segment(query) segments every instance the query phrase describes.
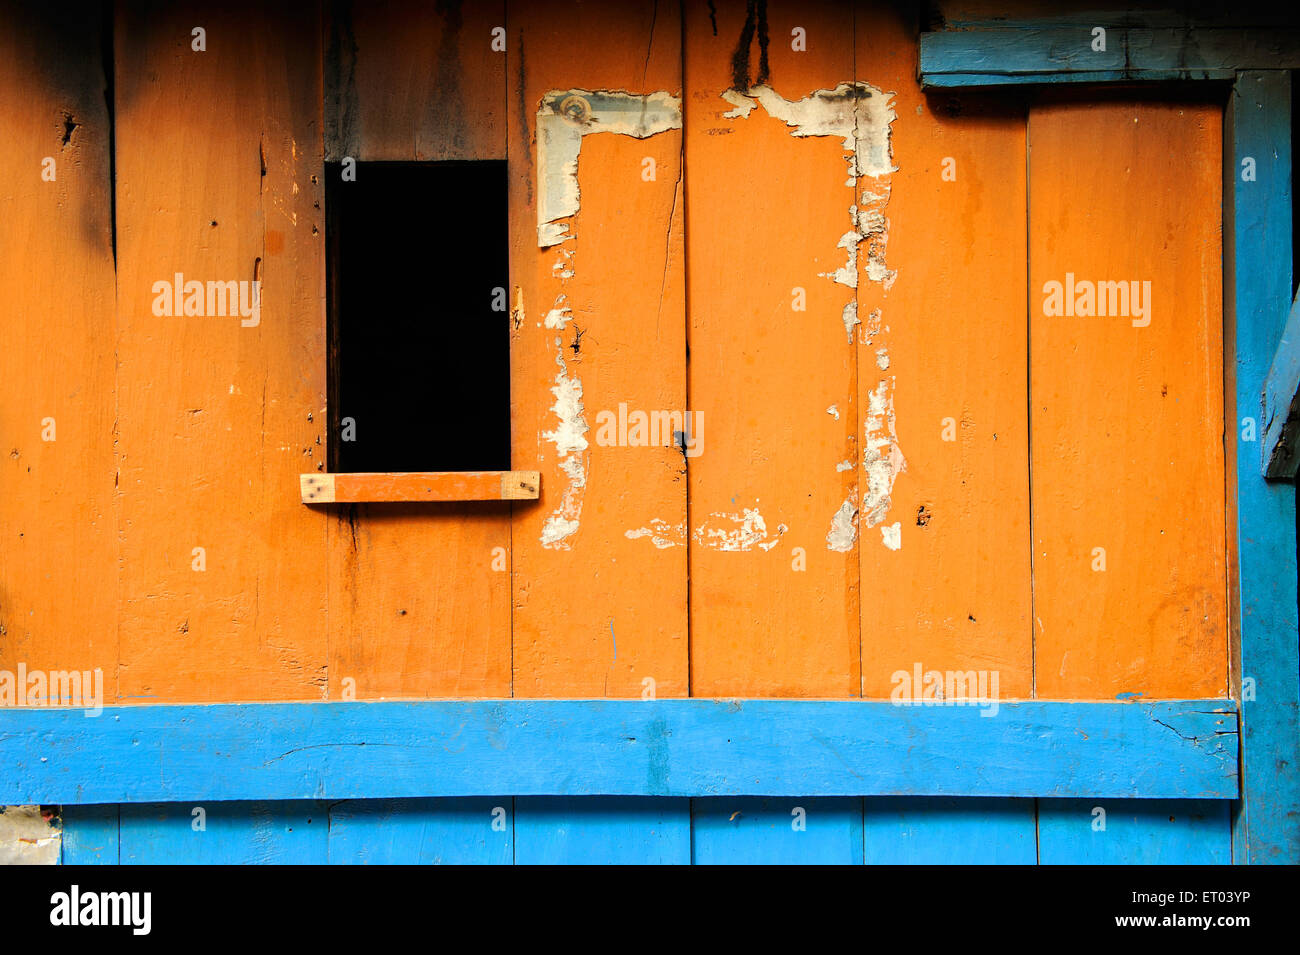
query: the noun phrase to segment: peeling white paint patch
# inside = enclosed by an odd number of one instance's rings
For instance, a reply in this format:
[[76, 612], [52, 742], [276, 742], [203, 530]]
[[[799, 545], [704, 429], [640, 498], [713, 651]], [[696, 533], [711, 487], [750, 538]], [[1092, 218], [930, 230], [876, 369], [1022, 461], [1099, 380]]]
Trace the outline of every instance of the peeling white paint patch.
[[565, 303], [568, 299], [562, 292], [556, 299], [553, 307], [547, 314], [544, 320], [545, 327], [549, 329], [564, 330], [573, 316], [570, 308]]
[[573, 237], [566, 220], [579, 211], [578, 160], [582, 137], [594, 133], [611, 132], [641, 139], [682, 126], [681, 102], [665, 91], [642, 95], [619, 91], [556, 90], [547, 93], [541, 100], [537, 114], [538, 224], [538, 245], [544, 248], [559, 244]]
[[551, 391], [556, 400], [550, 409], [560, 422], [554, 430], [543, 432], [542, 437], [555, 445], [560, 467], [569, 479], [558, 506], [545, 522], [541, 537], [543, 547], [554, 549], [570, 549], [568, 539], [578, 531], [586, 483], [586, 453], [589, 446], [585, 435], [589, 430], [582, 401], [582, 382], [576, 375], [570, 376], [564, 360], [562, 340], [557, 336], [553, 341], [557, 350], [556, 361], [561, 370], [555, 377]]
[[896, 551], [901, 548], [901, 522], [895, 522], [894, 524], [880, 527], [884, 547]]
[[21, 806], [0, 806], [0, 865], [58, 865], [61, 847], [61, 830], [56, 821], [42, 817], [39, 805]]
[[841, 461], [836, 466], [836, 471], [840, 473], [853, 470], [855, 466], [852, 461]]
[[664, 549], [685, 544], [685, 526], [682, 522], [672, 526], [660, 519], [654, 519], [649, 522], [649, 526], [626, 531], [624, 536], [629, 539], [637, 539], [649, 537], [656, 548]]
[[856, 539], [858, 510], [854, 505], [852, 500], [846, 500], [832, 518], [830, 530], [826, 537], [828, 549], [835, 552], [847, 552], [851, 550]]
[[721, 94], [722, 99], [736, 108], [723, 113], [723, 118], [729, 119], [740, 118], [747, 118], [752, 110], [758, 106], [757, 102], [733, 89], [729, 89]]
[[882, 370], [889, 369], [890, 361], [888, 354], [888, 348], [882, 347], [876, 351], [876, 360], [878, 368]]
[[783, 523], [777, 525], [775, 537], [768, 541], [758, 543], [759, 548], [766, 552], [769, 551], [779, 543], [780, 537], [790, 529]]
[[575, 253], [574, 250], [560, 249], [560, 256], [552, 265], [552, 272], [553, 276], [561, 280], [566, 280], [573, 277], [574, 273], [571, 261]]
[[854, 327], [860, 324], [860, 320], [857, 313], [857, 302], [855, 297], [845, 305], [842, 314], [842, 319], [849, 345], [853, 343], [854, 333]]
[[832, 416], [835, 420], [839, 420], [840, 415], [838, 408], [836, 404], [831, 404], [827, 409], [827, 413]]
[[[740, 514], [728, 514], [714, 511], [705, 523], [695, 529], [693, 537], [697, 544], [719, 551], [748, 551], [770, 541], [765, 521], [757, 508], [744, 508]], [[771, 539], [768, 550], [784, 531], [784, 525], [779, 525], [776, 538]], [[722, 522], [724, 526], [715, 526], [717, 522]]]
[[864, 493], [861, 510], [865, 516], [866, 526], [872, 527], [882, 523], [888, 515], [893, 487], [897, 474], [906, 469], [906, 463], [897, 442], [893, 398], [893, 377], [880, 380], [876, 388], [869, 394], [868, 411], [863, 427], [865, 442], [863, 453], [863, 468], [867, 476], [867, 487]]

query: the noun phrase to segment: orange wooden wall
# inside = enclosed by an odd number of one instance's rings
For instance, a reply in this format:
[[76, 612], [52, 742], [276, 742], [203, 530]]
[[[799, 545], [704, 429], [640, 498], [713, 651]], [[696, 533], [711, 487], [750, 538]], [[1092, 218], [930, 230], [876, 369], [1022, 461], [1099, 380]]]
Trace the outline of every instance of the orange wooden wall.
[[[1227, 651], [1220, 278], [1220, 104], [1135, 93], [1095, 98], [923, 93], [916, 82], [916, 12], [887, 3], [767, 3], [767, 55], [741, 1], [676, 5], [546, 2], [443, 10], [419, 4], [308, 6], [286, 13], [182, 5], [145, 15], [122, 3], [112, 28], [113, 136], [104, 99], [99, 27], [68, 37], [30, 23], [0, 39], [0, 119], [12, 134], [0, 155], [0, 439], [0, 668], [103, 669], [112, 701], [184, 701], [467, 696], [889, 696], [895, 670], [996, 670], [1002, 697], [1212, 696], [1225, 691]], [[543, 472], [538, 502], [304, 507], [296, 476], [322, 465], [326, 423], [324, 160], [507, 159], [510, 177], [512, 466]], [[544, 95], [566, 90], [666, 93], [681, 100], [682, 125], [642, 138], [606, 132], [582, 137], [572, 240], [538, 248], [537, 112]], [[817, 92], [856, 82], [894, 112], [884, 158], [852, 177], [842, 136], [804, 134], [777, 114]], [[151, 284], [174, 274], [263, 281], [262, 322], [153, 316]], [[1152, 282], [1153, 321], [1044, 316], [1042, 285], [1071, 271], [1082, 278]], [[699, 412], [703, 453], [597, 443], [597, 414], [629, 409]], [[731, 90], [739, 67], [755, 88], [748, 114]], [[858, 207], [856, 262], [842, 243]], [[207, 29], [207, 52], [190, 50], [193, 26]], [[57, 181], [41, 181], [43, 157], [57, 159]], [[580, 437], [556, 440], [564, 415]]]

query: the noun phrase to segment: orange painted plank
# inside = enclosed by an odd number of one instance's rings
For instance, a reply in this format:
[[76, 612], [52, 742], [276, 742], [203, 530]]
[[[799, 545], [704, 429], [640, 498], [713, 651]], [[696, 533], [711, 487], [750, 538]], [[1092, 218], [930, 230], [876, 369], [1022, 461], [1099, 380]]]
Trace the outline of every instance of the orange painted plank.
[[[330, 698], [509, 696], [511, 691], [510, 598], [511, 536], [509, 511], [499, 504], [462, 503], [405, 505], [391, 503], [376, 507], [359, 504], [328, 513]], [[503, 4], [428, 4], [401, 2], [393, 4], [331, 3], [326, 14], [325, 84], [326, 157], [335, 161], [347, 155], [362, 161], [501, 159], [505, 156], [505, 71], [508, 53], [491, 49], [493, 27], [504, 26]]]
[[[854, 193], [843, 135], [802, 135], [777, 114], [800, 108], [786, 105], [854, 81], [852, 11], [836, 3], [817, 3], [768, 9], [766, 36], [745, 3], [732, 0], [688, 9], [686, 28], [686, 93], [687, 215], [690, 340], [689, 393], [691, 406], [706, 420], [704, 452], [689, 461], [690, 500], [692, 694], [849, 697], [860, 694], [857, 526], [852, 514], [857, 492], [857, 353], [845, 323], [845, 307], [856, 300], [851, 280], [840, 285], [830, 275], [851, 265], [841, 239], [853, 228]], [[792, 50], [792, 29], [805, 29], [810, 53]], [[734, 96], [765, 85], [750, 107]]]
[[0, 9], [0, 127], [5, 133], [0, 155], [0, 283], [6, 301], [0, 312], [0, 641], [0, 671], [101, 670], [106, 702], [116, 700], [116, 548], [112, 502], [114, 493], [111, 196], [108, 116], [102, 90], [101, 21], [97, 13], [54, 25], [37, 7], [5, 2]]
[[302, 502], [310, 504], [380, 502], [517, 500], [535, 499], [538, 495], [539, 477], [537, 472], [505, 471], [479, 472], [342, 473], [313, 473], [300, 475]]
[[[1090, 103], [1063, 97], [1033, 107], [1029, 120], [1030, 300], [1036, 685], [1038, 697], [1109, 698], [1125, 692], [1154, 697], [1208, 697], [1225, 693], [1227, 650], [1221, 283], [1221, 106], [1152, 97], [1093, 97]], [[1088, 305], [1083, 283], [1139, 283], [1125, 310], [1118, 287], [1105, 291], [1106, 317], [1056, 314], [1046, 283], [1059, 282], [1062, 300], [1073, 279], [1076, 305]]]
[[[1032, 696], [1027, 380], [1025, 108], [1004, 95], [922, 95], [916, 77], [916, 22], [886, 3], [863, 2], [857, 7], [857, 78], [894, 93], [893, 174], [880, 178], [873, 191], [887, 193], [885, 263], [898, 275], [887, 290], [864, 275], [859, 283], [859, 399], [869, 426], [873, 393], [894, 417], [894, 437], [903, 466], [896, 470], [887, 508], [874, 525], [861, 528], [863, 696], [885, 699], [902, 685], [893, 678], [899, 671], [984, 672], [1003, 699]], [[891, 439], [888, 414], [862, 434], [864, 447]], [[882, 530], [897, 524], [897, 550], [887, 546]], [[863, 499], [873, 494], [869, 481], [862, 481]]]
[[504, 2], [432, 3], [408, 0], [378, 4], [346, 1], [325, 4], [325, 158], [336, 162], [347, 156], [363, 161], [505, 159], [505, 15]]
[[[320, 82], [319, 25], [313, 12], [272, 12], [191, 4], [144, 12], [120, 5], [116, 33], [118, 277], [117, 314], [121, 697], [173, 701], [320, 699], [326, 691], [324, 516], [300, 505], [297, 474], [322, 458], [325, 384], [323, 225], [319, 122]], [[181, 281], [245, 283], [248, 316], [212, 314], [220, 304], [195, 295], [195, 314], [171, 314], [158, 283], [173, 283]], [[206, 32], [206, 52], [192, 50], [191, 30], [200, 25]], [[253, 310], [253, 281], [261, 282], [259, 309]]]
[[[656, 442], [616, 423], [620, 414], [686, 411], [681, 131], [670, 126], [642, 137], [615, 131], [592, 131], [587, 117], [611, 103], [600, 91], [623, 91], [628, 97], [661, 93], [664, 103], [681, 94], [681, 33], [676, 6], [639, 0], [630, 4], [598, 6], [555, 2], [512, 5], [509, 11], [509, 144], [511, 243], [513, 466], [542, 471], [541, 500], [513, 508], [515, 696], [682, 696], [688, 693], [685, 463], [666, 428]], [[566, 210], [553, 226], [570, 237], [546, 248], [539, 246], [539, 208]], [[570, 191], [562, 152], [577, 134], [577, 212], [563, 204]], [[549, 114], [555, 136], [539, 151], [538, 110], [553, 91], [566, 91]], [[619, 121], [639, 121], [640, 109], [619, 113]], [[538, 163], [542, 153], [555, 174], [549, 180]]]

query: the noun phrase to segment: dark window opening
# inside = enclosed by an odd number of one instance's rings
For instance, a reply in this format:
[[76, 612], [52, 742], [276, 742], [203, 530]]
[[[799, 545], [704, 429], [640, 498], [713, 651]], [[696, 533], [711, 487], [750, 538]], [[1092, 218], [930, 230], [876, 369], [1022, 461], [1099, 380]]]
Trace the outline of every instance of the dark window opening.
[[343, 164], [327, 164], [326, 222], [329, 338], [329, 471], [348, 472], [509, 470], [510, 450], [507, 181], [504, 161], [355, 164], [355, 181], [343, 181]]

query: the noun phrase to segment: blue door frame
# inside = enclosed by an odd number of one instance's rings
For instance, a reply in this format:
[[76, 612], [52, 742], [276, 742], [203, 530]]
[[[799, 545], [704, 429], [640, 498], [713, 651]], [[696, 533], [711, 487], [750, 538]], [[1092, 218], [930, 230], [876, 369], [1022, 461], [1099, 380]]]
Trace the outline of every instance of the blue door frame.
[[[45, 803], [65, 806], [64, 861], [763, 861], [962, 861], [973, 836], [989, 847], [979, 861], [1175, 861], [1300, 863], [1300, 780], [1295, 773], [1300, 708], [1294, 487], [1264, 481], [1263, 393], [1276, 350], [1300, 348], [1282, 335], [1291, 302], [1291, 75], [1292, 64], [1264, 37], [1244, 31], [1114, 29], [1111, 53], [1089, 56], [1092, 25], [1003, 23], [922, 36], [921, 81], [931, 88], [1207, 79], [1232, 84], [1224, 134], [1225, 419], [1235, 423], [1227, 443], [1235, 550], [1231, 588], [1238, 640], [1231, 673], [1232, 700], [1003, 703], [993, 719], [979, 706], [896, 706], [882, 702], [654, 700], [650, 701], [526, 700], [108, 707], [94, 719], [77, 710], [9, 710], [0, 716], [0, 804]], [[185, 842], [201, 818], [207, 839]]]

